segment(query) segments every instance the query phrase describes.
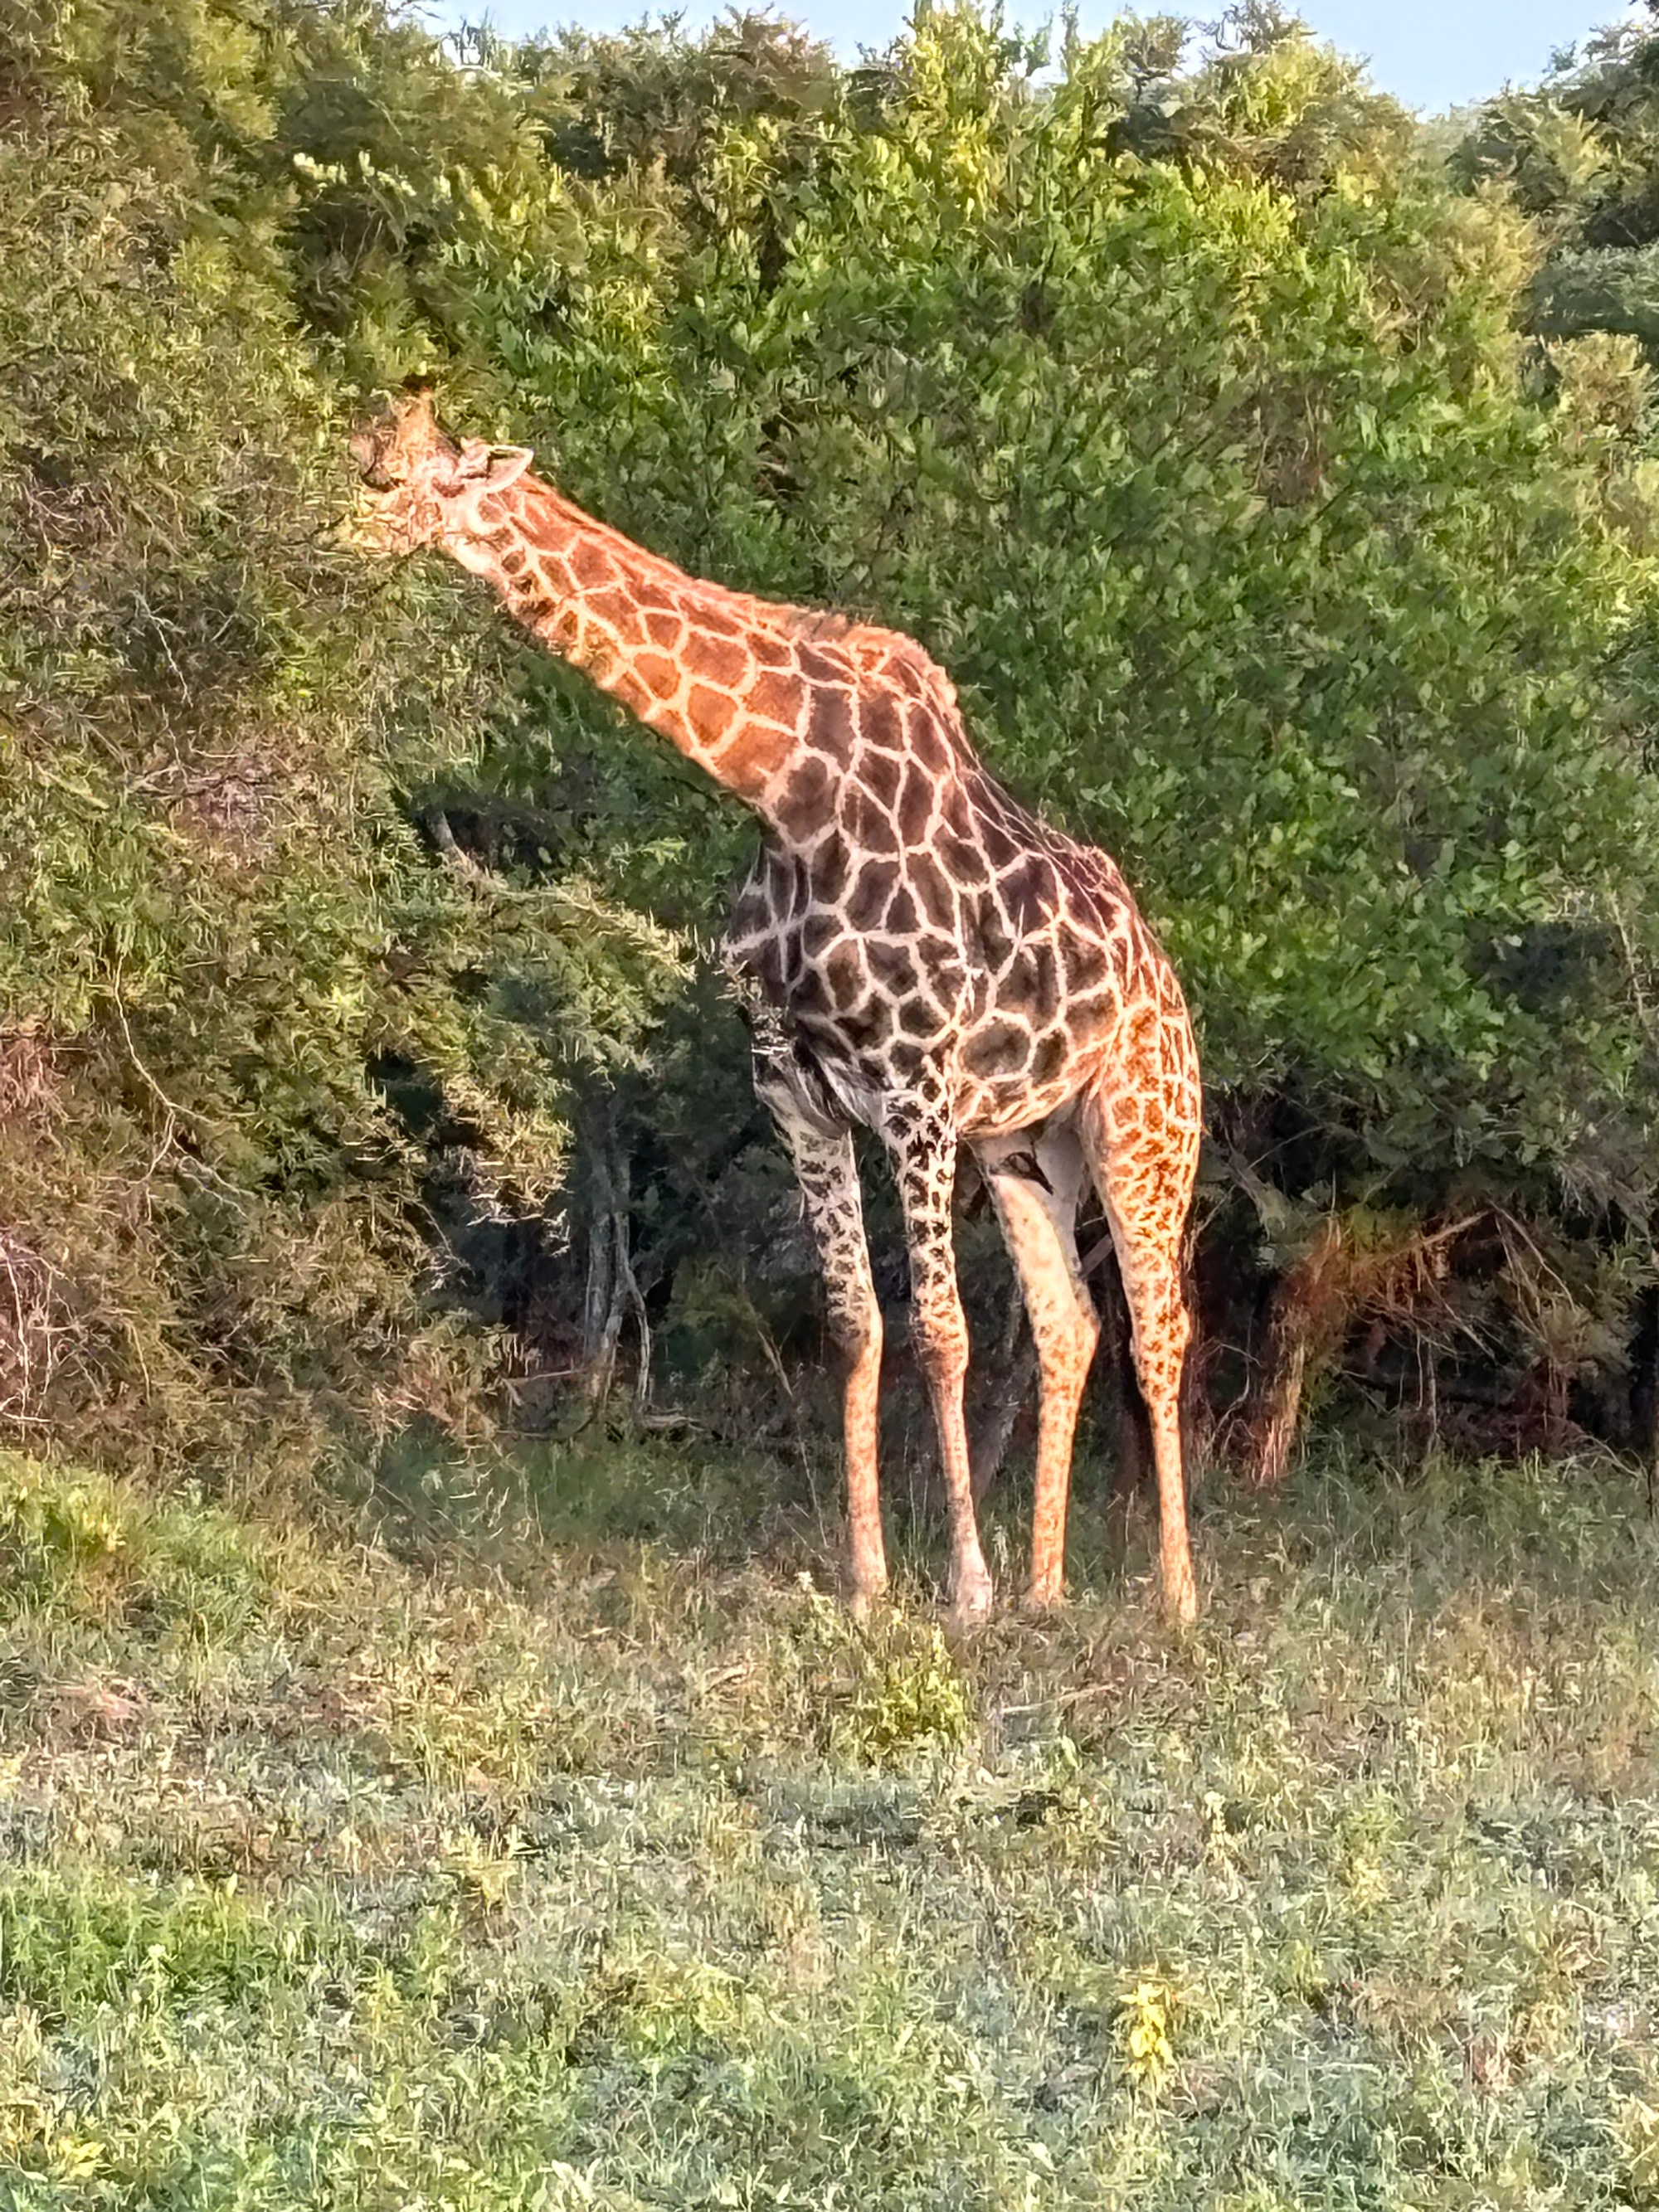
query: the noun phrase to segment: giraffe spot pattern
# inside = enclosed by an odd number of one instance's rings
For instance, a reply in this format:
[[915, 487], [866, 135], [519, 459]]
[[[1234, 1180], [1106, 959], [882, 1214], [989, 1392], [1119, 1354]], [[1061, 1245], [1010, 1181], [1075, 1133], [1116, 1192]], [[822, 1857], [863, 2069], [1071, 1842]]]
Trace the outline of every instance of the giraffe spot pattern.
[[[490, 507], [488, 558], [518, 617], [757, 806], [768, 826], [767, 854], [737, 900], [727, 939], [731, 961], [782, 1023], [779, 1082], [806, 1126], [831, 1132], [851, 1114], [872, 1120], [901, 1160], [907, 1207], [947, 1231], [956, 1140], [1037, 1127], [1071, 1099], [1103, 1137], [1116, 1213], [1152, 1232], [1183, 1213], [1200, 1100], [1191, 1031], [1178, 984], [1111, 860], [1048, 828], [996, 785], [967, 740], [950, 679], [915, 642], [891, 632], [775, 607], [682, 576], [531, 481]], [[953, 1285], [929, 1258], [915, 1286], [927, 1364], [941, 1376], [959, 1369], [966, 1342]], [[868, 1333], [857, 1268], [835, 1269], [836, 1327], [852, 1344]], [[1179, 1297], [1152, 1289], [1146, 1311], [1162, 1330], [1159, 1370], [1178, 1368]], [[858, 1234], [844, 1178], [817, 1184], [833, 1236]]]

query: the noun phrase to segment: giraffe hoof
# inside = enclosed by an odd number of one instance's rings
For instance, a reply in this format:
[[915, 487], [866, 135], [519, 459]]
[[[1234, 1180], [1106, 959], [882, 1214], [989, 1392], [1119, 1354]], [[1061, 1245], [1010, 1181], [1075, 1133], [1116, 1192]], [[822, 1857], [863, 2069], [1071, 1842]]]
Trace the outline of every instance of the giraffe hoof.
[[1174, 1624], [1183, 1628], [1194, 1626], [1199, 1618], [1200, 1608], [1195, 1583], [1189, 1575], [1166, 1595], [1166, 1608], [1169, 1617]]

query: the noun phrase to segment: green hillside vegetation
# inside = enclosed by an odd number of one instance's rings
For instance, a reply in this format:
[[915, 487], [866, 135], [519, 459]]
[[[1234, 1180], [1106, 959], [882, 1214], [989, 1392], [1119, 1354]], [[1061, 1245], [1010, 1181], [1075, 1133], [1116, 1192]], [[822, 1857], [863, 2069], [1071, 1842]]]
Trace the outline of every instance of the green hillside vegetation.
[[[0, 485], [8, 591], [0, 626], [0, 1417], [106, 1461], [315, 1463], [434, 1422], [460, 1440], [547, 1419], [624, 1322], [604, 1256], [626, 1237], [653, 1348], [645, 1382], [675, 1405], [791, 1443], [799, 1414], [779, 1376], [817, 1367], [814, 1295], [772, 1143], [746, 1099], [740, 1034], [702, 956], [750, 833], [738, 812], [429, 562], [388, 575], [344, 541], [347, 422], [371, 391], [426, 370], [463, 427], [530, 441], [574, 495], [694, 569], [913, 629], [953, 670], [979, 742], [1014, 787], [1116, 851], [1166, 937], [1199, 1011], [1215, 1129], [1200, 1256], [1217, 1406], [1261, 1400], [1288, 1330], [1330, 1364], [1352, 1339], [1375, 1403], [1433, 1405], [1451, 1434], [1632, 1441], [1632, 1378], [1653, 1191], [1652, 475], [1645, 368], [1601, 333], [1538, 349], [1519, 332], [1543, 240], [1511, 198], [1449, 172], [1352, 67], [1261, 9], [1205, 52], [1158, 21], [1040, 49], [970, 14], [929, 11], [890, 54], [849, 69], [775, 22], [473, 46], [464, 67], [418, 29], [345, 0], [31, 2], [3, 21]], [[997, 1326], [1002, 1277], [969, 1251], [970, 1304]]]

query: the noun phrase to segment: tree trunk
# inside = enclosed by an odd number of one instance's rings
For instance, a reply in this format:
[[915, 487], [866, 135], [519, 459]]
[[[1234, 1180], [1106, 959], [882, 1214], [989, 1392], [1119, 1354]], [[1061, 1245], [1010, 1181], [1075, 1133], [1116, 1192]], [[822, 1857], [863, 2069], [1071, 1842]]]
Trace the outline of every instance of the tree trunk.
[[1659, 1510], [1659, 1284], [1645, 1288], [1640, 1298], [1638, 1327], [1633, 1352], [1635, 1376], [1632, 1409], [1635, 1425], [1637, 1446], [1645, 1473], [1647, 1516], [1650, 1521]]
[[981, 1500], [1000, 1471], [1018, 1424], [1036, 1385], [1038, 1364], [1035, 1345], [1025, 1325], [1023, 1295], [1018, 1279], [1012, 1284], [991, 1389], [982, 1407], [970, 1447], [971, 1488], [975, 1504]]
[[1350, 1316], [1352, 1297], [1345, 1266], [1345, 1241], [1340, 1218], [1330, 1214], [1321, 1223], [1307, 1251], [1285, 1272], [1273, 1296], [1266, 1379], [1248, 1426], [1252, 1447], [1251, 1478], [1259, 1487], [1276, 1487], [1284, 1479], [1299, 1425], [1306, 1386], [1340, 1346]]
[[607, 1123], [590, 1149], [588, 1266], [584, 1307], [583, 1363], [590, 1418], [602, 1408], [609, 1395], [624, 1321], [632, 1315], [638, 1336], [638, 1366], [635, 1388], [635, 1407], [642, 1410], [649, 1396], [651, 1337], [648, 1318], [631, 1262], [629, 1169]]

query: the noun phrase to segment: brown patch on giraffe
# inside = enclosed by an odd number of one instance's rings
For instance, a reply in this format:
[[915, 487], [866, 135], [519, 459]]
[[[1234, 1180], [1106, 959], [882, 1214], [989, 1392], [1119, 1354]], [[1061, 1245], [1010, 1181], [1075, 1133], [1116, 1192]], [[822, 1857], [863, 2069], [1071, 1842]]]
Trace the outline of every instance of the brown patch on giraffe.
[[925, 770], [914, 757], [904, 762], [902, 787], [897, 802], [896, 817], [900, 836], [906, 847], [919, 846], [933, 813], [933, 787]]
[[529, 554], [520, 544], [514, 546], [501, 557], [501, 571], [509, 577], [516, 577], [528, 566]]
[[745, 692], [744, 703], [752, 714], [793, 731], [799, 727], [806, 690], [798, 676], [783, 672], [761, 670], [755, 675]]
[[814, 689], [828, 690], [848, 684], [850, 662], [847, 654], [827, 652], [818, 644], [803, 640], [797, 647], [796, 665], [801, 677]]
[[848, 927], [860, 933], [868, 933], [879, 926], [897, 880], [897, 864], [890, 859], [866, 859], [843, 908]]
[[957, 948], [952, 940], [935, 933], [927, 933], [918, 939], [916, 947], [919, 960], [925, 972], [940, 975], [948, 969], [953, 983], [961, 977], [962, 967]]
[[821, 966], [810, 964], [792, 988], [790, 1001], [791, 1011], [798, 1019], [816, 1030], [833, 1024], [834, 1010], [827, 980]]
[[787, 734], [768, 725], [744, 718], [738, 722], [736, 733], [714, 757], [714, 768], [720, 780], [741, 797], [756, 799], [766, 792], [791, 752], [792, 742]]
[[653, 645], [665, 651], [673, 651], [679, 646], [685, 626], [678, 612], [668, 608], [653, 608], [643, 611], [643, 623], [647, 637]]
[[1094, 938], [1085, 935], [1070, 921], [1061, 921], [1058, 937], [1058, 953], [1073, 999], [1097, 991], [1109, 976], [1109, 961], [1106, 947]]
[[658, 653], [641, 653], [635, 660], [634, 672], [653, 696], [660, 700], [672, 699], [679, 690], [681, 683], [680, 670], [673, 660]]
[[869, 853], [884, 855], [897, 853], [897, 833], [891, 815], [877, 805], [861, 787], [855, 785], [845, 796], [841, 817], [854, 845]]
[[850, 848], [840, 830], [835, 828], [813, 851], [809, 862], [810, 877], [814, 894], [829, 906], [837, 905], [843, 894], [851, 872], [852, 859]]
[[936, 778], [944, 775], [952, 764], [952, 752], [941, 731], [937, 712], [924, 704], [912, 708], [908, 718], [908, 752], [929, 776]]
[[919, 927], [919, 917], [914, 894], [902, 879], [889, 902], [880, 926], [891, 935], [908, 935], [913, 933]]
[[761, 629], [750, 633], [747, 641], [750, 653], [757, 668], [777, 669], [789, 667], [794, 660], [793, 647]]
[[688, 702], [688, 717], [695, 735], [706, 744], [717, 747], [726, 737], [740, 710], [730, 694], [694, 683]]
[[[570, 573], [577, 586], [591, 590], [612, 581], [617, 575], [618, 563], [604, 545], [591, 540], [580, 540], [570, 549], [568, 558]], [[631, 595], [637, 604], [637, 593]]]
[[938, 786], [936, 796], [937, 814], [942, 829], [961, 839], [969, 840], [974, 836], [978, 825], [967, 794], [957, 779], [950, 775]]
[[590, 617], [613, 629], [623, 630], [642, 640], [644, 634], [644, 616], [631, 592], [623, 586], [613, 584], [602, 590], [586, 590], [580, 594], [582, 609]]
[[896, 754], [903, 746], [903, 724], [899, 702], [885, 691], [864, 692], [860, 700], [860, 731], [866, 744]]
[[520, 531], [531, 544], [544, 551], [557, 551], [568, 545], [574, 533], [568, 520], [545, 501], [526, 501], [520, 507]]
[[1051, 1030], [1037, 1040], [1031, 1056], [1030, 1078], [1035, 1084], [1046, 1086], [1057, 1079], [1066, 1065], [1069, 1051], [1068, 1042], [1062, 1030]]
[[1023, 941], [1009, 969], [998, 996], [1020, 1006], [1036, 1029], [1045, 1029], [1057, 1016], [1060, 1001], [1059, 967], [1054, 947], [1047, 939], [1040, 937]]
[[895, 1009], [895, 1028], [885, 1046], [881, 1061], [872, 1060], [862, 1069], [872, 1089], [890, 1091], [896, 1085], [912, 1083], [921, 1065], [924, 1048], [919, 1041], [902, 1035], [897, 1029], [897, 1014]]
[[980, 890], [991, 882], [990, 872], [978, 847], [972, 838], [959, 836], [943, 828], [934, 833], [933, 849], [949, 878], [961, 892]]
[[902, 765], [896, 757], [890, 753], [871, 750], [866, 746], [859, 755], [856, 772], [860, 783], [885, 810], [893, 811], [898, 797]]
[[999, 891], [1006, 909], [1018, 925], [1026, 929], [1039, 927], [1054, 912], [1059, 901], [1059, 884], [1052, 864], [1041, 854], [1025, 854], [1000, 880]]
[[1000, 973], [1015, 950], [1016, 940], [995, 893], [990, 893], [975, 902], [972, 909], [973, 932], [984, 966], [994, 973]]
[[866, 941], [866, 959], [875, 988], [896, 1000], [916, 988], [919, 979], [912, 950], [908, 944], [876, 938]]
[[922, 852], [906, 856], [905, 878], [919, 902], [922, 914], [935, 930], [954, 932], [957, 925], [957, 909], [953, 890], [931, 853]]
[[998, 822], [988, 818], [981, 820], [978, 842], [984, 857], [993, 872], [1000, 877], [1018, 857], [1018, 848], [1008, 830]]
[[809, 959], [817, 959], [844, 931], [844, 925], [840, 916], [835, 914], [820, 911], [809, 915], [801, 931], [799, 941], [801, 951]]
[[708, 603], [706, 598], [695, 602], [695, 617], [698, 629], [705, 635], [725, 638], [743, 638], [746, 634], [747, 626], [735, 617]]
[[1069, 979], [1066, 1005], [1066, 1018], [1074, 1045], [1079, 1054], [1103, 1043], [1119, 1026], [1120, 1003], [1114, 994], [1103, 990], [1081, 994], [1070, 987]]
[[801, 758], [774, 805], [773, 812], [784, 834], [803, 842], [822, 823], [829, 806], [835, 782], [829, 764], [817, 755], [810, 753]]
[[651, 696], [645, 685], [631, 670], [621, 670], [611, 678], [609, 687], [613, 696], [636, 714], [643, 718], [652, 704]]
[[750, 657], [745, 647], [739, 641], [717, 636], [703, 635], [695, 623], [678, 655], [684, 666], [695, 676], [704, 678], [711, 684], [729, 688], [736, 687], [750, 671]]
[[841, 1014], [840, 1030], [847, 1043], [860, 1056], [870, 1054], [884, 1044], [892, 1034], [892, 1010], [886, 1000], [878, 996], [868, 999], [854, 1011]]
[[781, 947], [776, 937], [769, 936], [761, 942], [753, 958], [751, 970], [757, 976], [769, 1001], [775, 1005], [781, 1005], [787, 1002], [787, 987]]
[[962, 1058], [965, 1072], [981, 1079], [1023, 1073], [1031, 1051], [1030, 1033], [1020, 1024], [1000, 1017], [989, 1021], [975, 1031], [964, 1044]]
[[821, 964], [821, 970], [829, 989], [831, 1001], [838, 1012], [844, 1013], [860, 1000], [866, 989], [866, 975], [860, 946], [854, 939], [845, 939], [837, 943]]
[[807, 741], [843, 767], [852, 760], [857, 734], [851, 694], [837, 686], [815, 695], [811, 701], [805, 737]]

